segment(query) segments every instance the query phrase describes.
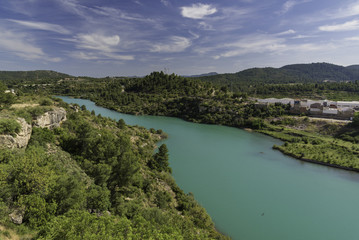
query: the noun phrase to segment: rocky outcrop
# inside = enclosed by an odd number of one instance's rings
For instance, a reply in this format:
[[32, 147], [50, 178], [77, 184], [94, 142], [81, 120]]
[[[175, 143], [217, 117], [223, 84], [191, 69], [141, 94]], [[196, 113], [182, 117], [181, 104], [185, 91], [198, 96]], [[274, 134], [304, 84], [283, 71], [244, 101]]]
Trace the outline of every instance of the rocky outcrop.
[[49, 111], [40, 116], [37, 117], [34, 123], [34, 126], [51, 129], [58, 127], [59, 127], [62, 122], [66, 120], [66, 110], [63, 108], [56, 108], [52, 111]]
[[0, 147], [13, 149], [14, 148], [22, 148], [26, 147], [31, 136], [32, 128], [33, 127], [24, 120], [26, 119], [21, 118], [17, 118], [16, 121], [20, 123], [21, 127], [21, 129], [19, 133], [14, 136], [10, 135], [0, 135]]
[[10, 219], [14, 224], [18, 224], [18, 225], [22, 224], [25, 213], [25, 210], [23, 209], [16, 209], [10, 214], [9, 215]]

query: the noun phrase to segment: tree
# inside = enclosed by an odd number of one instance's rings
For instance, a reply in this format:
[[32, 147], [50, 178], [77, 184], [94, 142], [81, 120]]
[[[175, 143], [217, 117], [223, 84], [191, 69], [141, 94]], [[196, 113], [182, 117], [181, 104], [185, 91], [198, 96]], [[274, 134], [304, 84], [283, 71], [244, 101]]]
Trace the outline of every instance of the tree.
[[123, 119], [119, 119], [117, 123], [117, 125], [120, 129], [124, 129], [126, 125], [124, 120]]
[[171, 168], [169, 166], [168, 159], [169, 161], [168, 150], [166, 144], [162, 144], [159, 148], [159, 151], [154, 155], [153, 160], [149, 162], [149, 166], [153, 169], [157, 169], [159, 171], [166, 171], [171, 172]]
[[14, 95], [11, 93], [5, 93], [6, 87], [5, 85], [0, 82], [0, 109], [10, 106], [14, 101]]
[[359, 126], [359, 112], [355, 112], [354, 115], [352, 123], [354, 126]]

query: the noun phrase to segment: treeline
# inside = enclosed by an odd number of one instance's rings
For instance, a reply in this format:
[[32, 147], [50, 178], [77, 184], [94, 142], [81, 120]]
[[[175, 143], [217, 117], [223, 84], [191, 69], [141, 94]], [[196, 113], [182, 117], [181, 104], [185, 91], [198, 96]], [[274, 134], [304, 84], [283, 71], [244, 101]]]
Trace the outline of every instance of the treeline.
[[358, 80], [353, 82], [337, 82], [315, 83], [309, 83], [301, 84], [303, 83], [283, 84], [265, 84], [267, 85], [254, 84], [247, 89], [248, 94], [252, 96], [263, 97], [276, 97], [281, 98], [285, 97], [294, 98], [294, 97], [301, 98], [317, 99], [319, 98], [323, 99], [340, 100], [353, 100], [359, 98], [359, 84]]

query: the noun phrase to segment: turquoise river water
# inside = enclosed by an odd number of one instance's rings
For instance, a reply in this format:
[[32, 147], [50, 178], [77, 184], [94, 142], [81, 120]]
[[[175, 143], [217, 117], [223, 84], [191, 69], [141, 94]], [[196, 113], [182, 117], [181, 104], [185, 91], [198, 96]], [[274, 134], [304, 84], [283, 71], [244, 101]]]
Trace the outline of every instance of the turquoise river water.
[[61, 97], [65, 102], [85, 105], [89, 111], [95, 110], [96, 114], [100, 114], [117, 120], [123, 118], [127, 124], [144, 126], [148, 128], [163, 129], [170, 137], [164, 141], [169, 148], [170, 162], [176, 182], [185, 192], [192, 192], [199, 203], [204, 206], [214, 221], [218, 230], [228, 235], [233, 239], [254, 240], [344, 240], [359, 239], [359, 174], [352, 172], [304, 162], [285, 156], [278, 151], [272, 150], [272, 146], [281, 142], [265, 135], [247, 132], [239, 129], [222, 126], [190, 123], [176, 118], [149, 116], [135, 116], [120, 113], [96, 106], [93, 102], [86, 100]]

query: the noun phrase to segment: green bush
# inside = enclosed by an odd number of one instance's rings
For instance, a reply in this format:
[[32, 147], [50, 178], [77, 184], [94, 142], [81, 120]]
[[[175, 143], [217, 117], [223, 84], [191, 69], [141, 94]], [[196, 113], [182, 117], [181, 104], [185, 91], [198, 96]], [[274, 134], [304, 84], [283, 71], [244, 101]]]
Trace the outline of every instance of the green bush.
[[6, 134], [14, 136], [18, 133], [19, 133], [21, 129], [21, 125], [16, 120], [12, 119], [9, 119], [4, 118], [0, 119], [0, 134]]
[[30, 145], [37, 144], [44, 147], [46, 146], [46, 143], [50, 143], [54, 141], [54, 135], [52, 131], [46, 128], [39, 128], [35, 127], [32, 129], [32, 133], [31, 138], [29, 142]]
[[50, 99], [46, 98], [44, 100], [43, 98], [40, 102], [40, 105], [43, 106], [51, 106], [53, 103]]

